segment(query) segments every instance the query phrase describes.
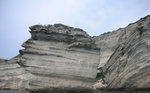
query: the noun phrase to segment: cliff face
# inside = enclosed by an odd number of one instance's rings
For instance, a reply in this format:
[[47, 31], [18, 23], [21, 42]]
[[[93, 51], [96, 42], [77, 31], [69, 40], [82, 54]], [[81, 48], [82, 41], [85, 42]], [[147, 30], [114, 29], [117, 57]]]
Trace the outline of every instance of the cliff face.
[[[2, 67], [0, 71], [2, 77], [0, 77], [0, 82], [1, 80], [0, 86], [1, 88], [22, 89], [34, 90], [43, 89], [73, 89], [84, 90], [88, 89], [88, 90], [92, 89], [92, 85], [94, 82], [96, 77], [97, 71], [97, 67], [99, 63], [99, 48], [96, 47], [94, 42], [92, 38], [90, 36], [80, 29], [70, 27], [60, 24], [56, 24], [54, 25], [43, 26], [41, 25], [37, 25], [30, 27], [31, 39], [28, 40], [22, 45], [25, 49], [19, 51], [20, 55], [13, 59], [12, 59], [6, 63], [1, 64]], [[10, 78], [7, 77], [10, 76]]]
[[[0, 88], [3, 89], [7, 88], [12, 89], [42, 90], [45, 89], [51, 90], [55, 89], [70, 90], [91, 90], [97, 74], [97, 67], [102, 69], [105, 77], [104, 79], [109, 89], [126, 88], [130, 89], [143, 88], [150, 88], [150, 35], [150, 16], [146, 16], [138, 21], [127, 26], [128, 27], [118, 29], [118, 30], [108, 33], [103, 34], [92, 38], [82, 30], [77, 28], [69, 27], [61, 24], [49, 25], [48, 26], [36, 25], [30, 27], [31, 38], [22, 45], [25, 49], [19, 51], [20, 53], [19, 55], [7, 61], [0, 60]], [[103, 87], [102, 81], [95, 85], [102, 85]]]
[[93, 39], [94, 39], [97, 46], [98, 47], [100, 48], [100, 61], [99, 68], [103, 67], [109, 59], [110, 57], [114, 52], [118, 45], [118, 40], [120, 36], [121, 32], [122, 34], [122, 29], [119, 29], [119, 30], [111, 32], [105, 33], [99, 36], [94, 36]]
[[134, 23], [129, 25], [125, 28], [120, 29], [114, 32], [105, 34], [98, 37], [95, 37], [96, 43], [99, 45], [100, 49], [100, 67], [102, 67], [105, 76], [104, 80], [109, 85], [106, 87], [114, 89], [121, 88], [132, 88], [130, 89], [139, 88], [150, 88], [150, 71], [149, 73], [150, 67], [150, 21], [150, 16], [146, 16], [148, 17], [143, 18], [138, 21]]
[[29, 73], [23, 70], [25, 69], [23, 68], [18, 64], [17, 63], [19, 60], [20, 59], [19, 56], [17, 56], [8, 61], [2, 62], [0, 62], [0, 89], [25, 89], [27, 85], [28, 81], [29, 80], [25, 77], [29, 76]]
[[5, 62], [8, 61], [4, 59], [0, 59], [0, 62]]

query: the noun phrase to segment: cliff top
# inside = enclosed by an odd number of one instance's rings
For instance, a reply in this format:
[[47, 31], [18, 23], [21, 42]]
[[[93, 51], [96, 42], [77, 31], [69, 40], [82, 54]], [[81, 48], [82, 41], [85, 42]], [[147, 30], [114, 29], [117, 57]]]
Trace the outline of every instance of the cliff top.
[[[98, 36], [93, 36], [93, 39], [96, 40], [101, 40], [99, 39], [103, 38], [101, 39], [111, 37], [116, 37], [117, 33], [118, 35], [121, 30], [121, 33], [123, 29], [124, 31], [124, 28], [120, 28], [111, 32], [106, 32], [102, 34], [101, 34]], [[138, 27], [139, 25], [139, 27], [145, 24], [150, 21], [150, 15], [148, 15], [144, 17], [139, 19], [138, 21], [128, 24], [125, 28], [127, 28], [127, 27], [135, 25]], [[150, 24], [150, 23], [149, 22], [149, 24]], [[136, 24], [137, 24], [138, 25], [136, 25]]]
[[[69, 44], [68, 46], [69, 48], [74, 47], [82, 48], [87, 49], [98, 49], [99, 51], [99, 48], [97, 48], [94, 41], [91, 36], [90, 36], [84, 31], [82, 29], [70, 27], [62, 24], [56, 24], [52, 25], [34, 25], [30, 27], [29, 26], [31, 35], [31, 40], [38, 40], [49, 41], [60, 42], [64, 42]], [[26, 42], [21, 46], [25, 47], [27, 46], [27, 42]]]
[[50, 33], [53, 34], [51, 33], [55, 34], [53, 33], [58, 34], [65, 34], [75, 36], [82, 36], [89, 37], [89, 36], [86, 32], [79, 28], [76, 28], [68, 26], [61, 24], [56, 24], [52, 25], [34, 25], [30, 27], [29, 27], [31, 31], [29, 32], [34, 33], [38, 33], [38, 32], [50, 34]]

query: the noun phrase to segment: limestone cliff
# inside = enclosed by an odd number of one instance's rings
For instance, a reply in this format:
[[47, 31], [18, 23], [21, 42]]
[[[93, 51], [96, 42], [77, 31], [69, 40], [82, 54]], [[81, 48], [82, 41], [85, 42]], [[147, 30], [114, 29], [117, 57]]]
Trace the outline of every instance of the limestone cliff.
[[150, 88], [150, 71], [149, 73], [150, 67], [150, 16], [147, 16], [134, 23], [128, 25], [127, 27], [119, 29], [111, 33], [107, 33], [99, 36], [98, 37], [94, 37], [100, 49], [100, 63], [99, 67], [102, 67], [105, 77], [104, 79], [108, 86], [106, 87], [108, 88], [115, 89], [120, 88], [137, 89], [137, 88], [141, 89], [146, 88]]
[[22, 89], [34, 90], [53, 89], [64, 89], [68, 90], [72, 89], [83, 90], [88, 90], [92, 89], [92, 85], [94, 82], [96, 77], [97, 71], [97, 67], [99, 63], [99, 48], [95, 47], [95, 43], [91, 37], [82, 30], [77, 28], [70, 27], [60, 24], [56, 24], [54, 25], [43, 26], [41, 25], [35, 25], [30, 27], [31, 39], [28, 40], [22, 45], [25, 49], [19, 51], [20, 53], [18, 56], [12, 59], [6, 63], [0, 63], [1, 68], [0, 69], [1, 76], [0, 79], [1, 82], [0, 85], [1, 88]]
[[29, 73], [28, 74], [25, 70], [24, 72], [24, 68], [23, 68], [18, 64], [17, 63], [19, 60], [20, 59], [19, 56], [17, 56], [8, 61], [2, 62], [0, 62], [0, 89], [25, 89], [26, 86], [28, 82], [28, 79], [25, 77], [27, 77]]
[[93, 38], [95, 41], [98, 48], [99, 46], [100, 50], [100, 61], [99, 68], [104, 66], [109, 59], [110, 57], [114, 52], [118, 45], [118, 40], [120, 36], [121, 32], [122, 34], [122, 29], [119, 29], [119, 30], [111, 32], [108, 32], [98, 36], [94, 36]]
[[4, 89], [8, 88], [9, 89], [38, 90], [54, 90], [58, 89], [63, 90], [91, 90], [92, 86], [95, 81], [97, 73], [97, 68], [101, 69], [105, 77], [103, 81], [107, 82], [103, 85], [100, 79], [96, 85], [104, 88], [107, 84], [107, 88], [110, 89], [126, 88], [129, 89], [143, 89], [150, 88], [150, 34], [150, 16], [147, 16], [134, 23], [128, 25], [127, 27], [118, 29], [118, 30], [100, 35], [92, 38], [85, 32], [81, 29], [67, 26], [60, 24], [49, 25], [45, 26], [41, 25], [35, 25], [30, 27], [31, 38], [22, 45], [25, 49], [19, 51], [20, 53], [19, 55], [7, 61], [0, 61], [0, 88]]
[[0, 59], [0, 62], [6, 62], [8, 60], [4, 59]]

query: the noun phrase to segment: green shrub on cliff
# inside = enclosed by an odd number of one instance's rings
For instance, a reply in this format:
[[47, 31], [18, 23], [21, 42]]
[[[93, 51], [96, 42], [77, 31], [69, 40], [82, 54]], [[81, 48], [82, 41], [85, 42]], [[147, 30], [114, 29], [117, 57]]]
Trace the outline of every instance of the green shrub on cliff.
[[98, 68], [99, 73], [98, 71], [96, 78], [97, 80], [102, 79], [104, 82], [104, 74], [102, 68]]

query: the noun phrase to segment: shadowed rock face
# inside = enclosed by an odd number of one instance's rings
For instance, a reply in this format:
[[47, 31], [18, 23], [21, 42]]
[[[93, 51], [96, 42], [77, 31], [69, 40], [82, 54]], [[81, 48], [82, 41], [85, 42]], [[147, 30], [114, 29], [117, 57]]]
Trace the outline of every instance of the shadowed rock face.
[[105, 78], [104, 78], [106, 82], [109, 85], [106, 87], [114, 89], [121, 88], [129, 88], [133, 89], [138, 88], [150, 88], [150, 16], [146, 16], [148, 17], [143, 18], [138, 21], [134, 23], [129, 25], [125, 28], [120, 29], [114, 32], [101, 35], [99, 37], [95, 37], [96, 43], [99, 45], [100, 49], [100, 65], [98, 66], [102, 67], [104, 72]]
[[[66, 26], [61, 24], [56, 24], [54, 25], [43, 26], [41, 25], [35, 25], [31, 27], [30, 28], [30, 32], [32, 36], [31, 39], [28, 40], [22, 45], [25, 49], [19, 51], [20, 53], [18, 56], [10, 60], [6, 63], [5, 64], [1, 64], [2, 67], [0, 71], [2, 77], [0, 77], [0, 82], [1, 80], [0, 87], [3, 88], [19, 89], [38, 90], [44, 90], [42, 89], [48, 90], [52, 89], [71, 90], [91, 90], [96, 77], [97, 71], [97, 67], [99, 63], [99, 48], [96, 47], [94, 41], [90, 36], [80, 29], [75, 28]], [[7, 77], [10, 76], [10, 78]]]

